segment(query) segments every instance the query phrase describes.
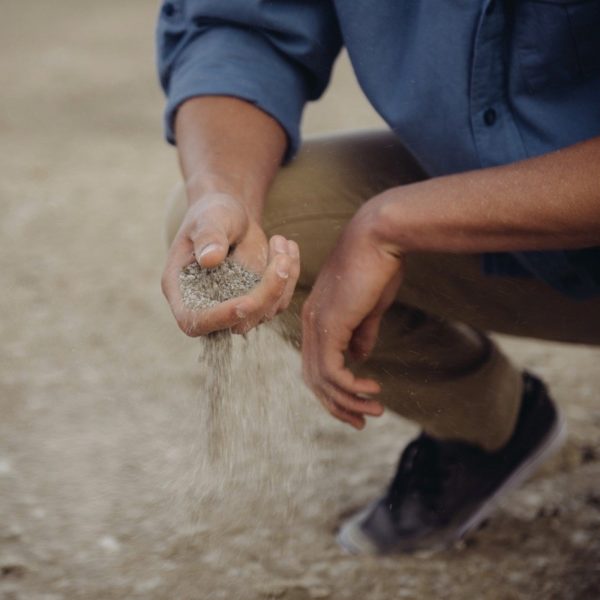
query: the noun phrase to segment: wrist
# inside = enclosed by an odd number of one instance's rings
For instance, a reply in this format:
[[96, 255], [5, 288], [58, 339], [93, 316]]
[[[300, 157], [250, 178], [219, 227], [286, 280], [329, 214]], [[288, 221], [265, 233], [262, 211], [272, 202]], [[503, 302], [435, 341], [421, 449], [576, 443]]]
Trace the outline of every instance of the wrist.
[[195, 173], [186, 179], [185, 186], [188, 204], [193, 204], [203, 200], [203, 198], [221, 195], [226, 195], [235, 198], [240, 196], [241, 190], [231, 181], [219, 176], [202, 173]]
[[407, 233], [407, 227], [403, 225], [403, 219], [402, 202], [396, 189], [390, 189], [374, 197], [359, 210], [365, 213], [362, 217], [366, 234], [372, 243], [385, 252], [395, 257], [399, 257], [407, 253], [410, 249], [410, 242]]
[[246, 194], [240, 187], [222, 179], [212, 177], [208, 178], [191, 178], [185, 183], [188, 209], [196, 205], [201, 204], [218, 202], [238, 208], [242, 209], [250, 220], [260, 223], [262, 218], [263, 202], [261, 198], [256, 198], [249, 194]]

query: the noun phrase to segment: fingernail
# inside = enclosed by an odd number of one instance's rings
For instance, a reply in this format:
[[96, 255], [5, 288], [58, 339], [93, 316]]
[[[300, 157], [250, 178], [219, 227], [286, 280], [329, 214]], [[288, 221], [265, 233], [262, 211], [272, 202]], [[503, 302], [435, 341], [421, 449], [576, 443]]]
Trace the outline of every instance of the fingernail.
[[279, 253], [287, 253], [287, 244], [286, 239], [278, 237], [280, 238], [275, 238], [274, 242], [274, 246], [275, 250]]
[[201, 258], [209, 253], [217, 250], [221, 247], [219, 244], [215, 243], [211, 243], [204, 247], [201, 251], [198, 258]]
[[280, 267], [277, 267], [276, 271], [279, 277], [283, 279], [287, 279], [289, 276], [289, 272], [287, 268], [279, 266]]
[[235, 308], [235, 314], [236, 314], [238, 318], [242, 319], [246, 317], [248, 315], [242, 306], [238, 306], [236, 307]]

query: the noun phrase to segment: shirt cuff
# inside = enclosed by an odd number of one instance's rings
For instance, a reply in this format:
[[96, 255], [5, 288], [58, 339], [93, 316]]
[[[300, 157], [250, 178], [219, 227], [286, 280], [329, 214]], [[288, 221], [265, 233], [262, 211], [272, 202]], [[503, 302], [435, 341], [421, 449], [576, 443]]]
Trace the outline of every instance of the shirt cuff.
[[252, 103], [277, 120], [287, 134], [288, 144], [284, 162], [290, 160], [298, 150], [300, 143], [300, 123], [303, 109], [307, 99], [307, 85], [300, 68], [287, 59], [258, 33], [241, 28], [226, 26], [212, 27], [195, 34], [178, 55], [169, 74], [167, 88], [168, 98], [165, 114], [165, 137], [171, 143], [175, 144], [174, 122], [177, 110], [184, 101], [197, 96], [216, 95], [232, 96]]

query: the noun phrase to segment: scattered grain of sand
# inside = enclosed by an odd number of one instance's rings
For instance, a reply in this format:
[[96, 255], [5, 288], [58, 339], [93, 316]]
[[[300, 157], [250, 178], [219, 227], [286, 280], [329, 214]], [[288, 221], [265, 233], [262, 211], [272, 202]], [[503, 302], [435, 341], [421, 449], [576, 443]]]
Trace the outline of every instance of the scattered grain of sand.
[[185, 267], [180, 274], [180, 283], [184, 305], [193, 310], [199, 310], [215, 306], [220, 303], [246, 294], [260, 282], [260, 276], [249, 271], [239, 264], [230, 259], [226, 259], [221, 265], [211, 269], [202, 268], [195, 262]]

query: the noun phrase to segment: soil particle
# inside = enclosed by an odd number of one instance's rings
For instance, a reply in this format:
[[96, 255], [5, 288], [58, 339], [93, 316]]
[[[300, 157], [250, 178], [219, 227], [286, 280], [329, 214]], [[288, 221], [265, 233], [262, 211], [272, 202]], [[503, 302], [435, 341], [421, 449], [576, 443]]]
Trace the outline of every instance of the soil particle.
[[209, 308], [215, 306], [222, 302], [247, 294], [260, 280], [260, 276], [249, 271], [239, 264], [230, 259], [226, 259], [221, 265], [210, 269], [203, 268], [195, 262], [185, 267], [180, 274], [180, 284], [184, 305], [193, 310]]

